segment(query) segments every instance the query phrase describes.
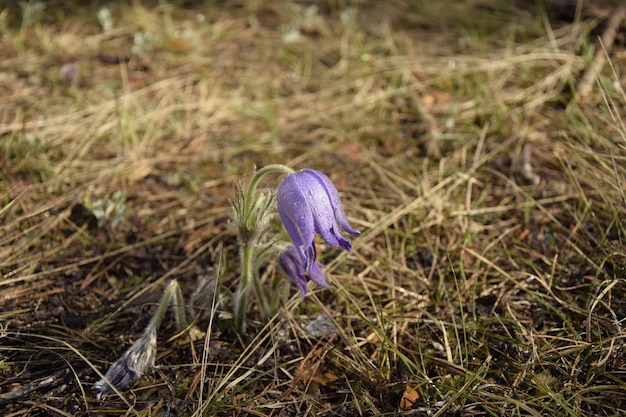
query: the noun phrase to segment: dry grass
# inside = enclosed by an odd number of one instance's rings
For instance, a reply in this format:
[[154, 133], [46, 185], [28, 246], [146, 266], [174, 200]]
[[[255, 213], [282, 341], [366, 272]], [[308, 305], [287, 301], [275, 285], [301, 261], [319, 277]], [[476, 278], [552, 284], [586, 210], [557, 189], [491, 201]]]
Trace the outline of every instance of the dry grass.
[[[85, 415], [274, 415], [462, 415], [617, 415], [626, 407], [625, 300], [626, 136], [621, 67], [626, 58], [617, 48], [585, 103], [572, 102], [570, 92], [593, 53], [595, 18], [557, 21], [539, 10], [478, 7], [470, 2], [395, 2], [388, 6], [364, 2], [349, 8], [341, 2], [223, 2], [183, 6], [110, 4], [113, 28], [103, 32], [94, 7], [49, 5], [42, 15], [9, 8], [0, 12], [0, 148], [0, 402], [10, 416]], [[176, 334], [173, 320], [159, 332], [159, 369], [123, 396], [96, 401], [90, 387], [143, 329], [168, 279], [177, 277], [187, 295], [221, 263], [223, 285], [234, 289], [236, 274], [235, 234], [229, 224], [232, 183], [239, 176], [270, 163], [316, 168], [328, 174], [340, 189], [352, 224], [363, 231], [350, 253], [323, 250], [332, 290], [314, 290], [302, 303], [292, 289], [279, 315], [264, 323], [251, 311], [250, 334], [239, 340], [219, 324], [228, 313], [203, 304], [213, 322], [199, 321], [207, 336], [194, 341]], [[320, 313], [335, 332], [314, 338], [305, 329]], [[61, 77], [61, 66], [76, 62], [80, 78], [71, 82]], [[274, 263], [264, 271], [268, 282], [277, 275]]]

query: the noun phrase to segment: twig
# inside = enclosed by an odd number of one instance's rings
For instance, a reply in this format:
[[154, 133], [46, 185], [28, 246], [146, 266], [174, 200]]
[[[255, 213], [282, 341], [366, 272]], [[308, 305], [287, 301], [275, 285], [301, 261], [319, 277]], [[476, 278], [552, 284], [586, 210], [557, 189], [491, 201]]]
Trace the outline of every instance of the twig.
[[613, 12], [608, 20], [606, 29], [604, 31], [600, 40], [600, 44], [595, 52], [592, 62], [583, 75], [577, 86], [576, 99], [579, 102], [584, 100], [590, 93], [599, 73], [600, 73], [611, 50], [616, 36], [619, 25], [626, 16], [626, 1], [623, 1]]

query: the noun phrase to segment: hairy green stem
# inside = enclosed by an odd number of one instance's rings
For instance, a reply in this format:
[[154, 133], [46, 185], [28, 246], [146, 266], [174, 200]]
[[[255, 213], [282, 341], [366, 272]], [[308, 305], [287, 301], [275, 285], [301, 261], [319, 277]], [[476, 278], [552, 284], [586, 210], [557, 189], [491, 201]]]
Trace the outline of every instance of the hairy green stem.
[[[245, 322], [244, 317], [248, 298], [251, 287], [253, 288], [256, 294], [260, 309], [265, 317], [269, 317], [272, 312], [271, 303], [261, 284], [254, 262], [257, 254], [258, 240], [260, 233], [257, 232], [250, 233], [250, 236], [240, 236], [239, 242], [240, 248], [240, 282], [234, 300], [234, 327], [239, 333], [243, 333], [245, 326]], [[246, 224], [253, 219], [259, 219], [251, 213], [254, 209], [256, 200], [256, 192], [258, 185], [263, 177], [269, 173], [276, 172], [289, 175], [295, 171], [290, 168], [281, 164], [273, 164], [264, 167], [255, 173], [247, 187], [243, 196], [243, 209], [240, 215], [239, 221], [247, 223], [239, 230], [254, 230], [260, 226], [256, 224]]]
[[263, 177], [267, 174], [273, 172], [283, 173], [288, 175], [294, 173], [294, 170], [285, 165], [279, 164], [272, 164], [264, 167], [257, 171], [251, 180], [246, 191], [244, 198], [244, 218], [247, 219], [254, 205], [255, 199], [255, 195], [258, 184]]
[[[235, 296], [235, 329], [242, 334], [245, 329], [245, 322], [244, 318], [251, 284], [256, 289], [258, 280], [254, 273], [253, 257], [254, 255], [254, 247], [242, 242], [240, 249], [240, 269], [241, 267], [239, 286], [237, 289], [237, 293]], [[264, 300], [256, 294], [260, 304], [262, 304]]]
[[[183, 304], [182, 293], [179, 285], [176, 280], [171, 280], [165, 290], [158, 307], [155, 313], [145, 331], [148, 333], [153, 329], [157, 330], [160, 326], [171, 302], [172, 303], [177, 324], [178, 330], [182, 330], [188, 327], [189, 323], [187, 319]], [[174, 298], [173, 303], [172, 298]]]

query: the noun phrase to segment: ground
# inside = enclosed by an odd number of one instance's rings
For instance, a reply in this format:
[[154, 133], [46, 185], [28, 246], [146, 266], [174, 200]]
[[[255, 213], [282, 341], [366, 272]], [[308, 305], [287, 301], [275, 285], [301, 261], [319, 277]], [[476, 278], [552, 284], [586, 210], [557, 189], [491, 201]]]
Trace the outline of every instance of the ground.
[[[626, 407], [625, 300], [626, 147], [623, 32], [618, 25], [608, 46], [598, 38], [612, 32], [610, 16], [621, 16], [614, 2], [407, 1], [204, 1], [62, 2], [23, 2], [0, 10], [0, 197], [0, 404], [6, 416], [98, 416], [102, 415], [179, 416], [347, 416], [406, 415], [417, 416], [620, 415]], [[316, 244], [331, 288], [313, 286], [302, 301], [270, 256], [260, 267], [265, 286], [277, 283], [278, 313], [264, 319], [253, 300], [248, 307], [246, 332], [234, 333], [228, 299], [238, 284], [238, 242], [231, 203], [237, 181], [247, 182], [256, 168], [275, 163], [325, 172], [337, 186], [351, 225], [362, 232], [349, 252], [334, 249], [319, 239]], [[188, 307], [198, 313], [192, 329], [179, 332], [170, 312], [158, 332], [156, 368], [131, 387], [97, 400], [92, 386], [142, 333], [169, 281], [178, 280]], [[606, 58], [584, 95], [580, 85], [585, 71]], [[276, 188], [282, 176], [267, 177], [262, 188]], [[277, 221], [273, 230], [286, 238]]]

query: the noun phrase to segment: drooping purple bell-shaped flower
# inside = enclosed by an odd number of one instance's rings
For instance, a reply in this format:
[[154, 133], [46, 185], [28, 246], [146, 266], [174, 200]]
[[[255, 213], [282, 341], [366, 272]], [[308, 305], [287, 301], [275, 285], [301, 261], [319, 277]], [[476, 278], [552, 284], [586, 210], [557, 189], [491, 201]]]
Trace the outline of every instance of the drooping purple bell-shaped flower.
[[316, 251], [314, 241], [315, 232], [319, 233], [327, 244], [349, 250], [352, 246], [350, 241], [341, 234], [340, 228], [352, 235], [359, 235], [360, 233], [349, 225], [337, 191], [330, 179], [326, 175], [311, 169], [304, 169], [287, 176], [280, 184], [277, 194], [277, 204], [280, 217], [297, 250], [301, 260], [301, 273], [310, 274], [316, 258]]
[[303, 272], [301, 259], [294, 245], [288, 245], [285, 250], [278, 255], [278, 260], [280, 265], [284, 271], [291, 279], [294, 285], [300, 290], [301, 298], [304, 298], [307, 292], [307, 277], [320, 286], [324, 288], [328, 288], [329, 284], [321, 269], [322, 265], [316, 261], [312, 263], [307, 274]]

